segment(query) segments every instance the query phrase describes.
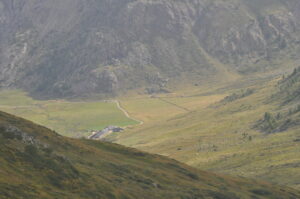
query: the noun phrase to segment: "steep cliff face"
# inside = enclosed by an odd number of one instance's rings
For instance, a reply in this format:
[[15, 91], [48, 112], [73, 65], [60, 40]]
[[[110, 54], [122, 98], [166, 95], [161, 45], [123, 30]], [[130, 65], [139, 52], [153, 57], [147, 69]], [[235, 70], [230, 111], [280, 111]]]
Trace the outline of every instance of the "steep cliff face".
[[16, 87], [26, 89], [37, 96], [62, 97], [84, 95], [92, 93], [116, 93], [120, 91], [141, 87], [156, 86], [160, 88], [168, 84], [155, 85], [149, 76], [159, 76], [163, 82], [170, 82], [181, 79], [183, 75], [190, 77], [191, 82], [195, 79], [215, 75], [226, 69], [214, 65], [210, 60], [214, 59], [230, 67], [230, 70], [243, 71], [249, 70], [259, 61], [273, 59], [278, 54], [299, 46], [299, 23], [300, 15], [299, 11], [300, 3], [294, 0], [282, 1], [218, 0], [211, 1], [205, 0], [162, 1], [150, 0], [126, 0], [122, 1], [112, 0], [91, 1], [87, 0], [49, 0], [45, 1], [35, 0], [20, 0], [8, 1], [0, 0], [0, 87]]

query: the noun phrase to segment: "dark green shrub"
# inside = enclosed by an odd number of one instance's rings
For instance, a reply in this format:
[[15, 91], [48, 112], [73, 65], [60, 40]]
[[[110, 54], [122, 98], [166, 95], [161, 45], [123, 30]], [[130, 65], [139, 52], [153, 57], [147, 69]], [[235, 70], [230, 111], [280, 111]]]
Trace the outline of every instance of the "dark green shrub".
[[32, 156], [37, 156], [38, 154], [38, 150], [36, 146], [32, 145], [28, 145], [26, 147], [25, 145], [25, 149], [24, 152], [29, 155]]
[[255, 190], [251, 190], [251, 192], [257, 195], [264, 196], [271, 195], [271, 193], [269, 191], [261, 189], [253, 189]]
[[51, 156], [52, 152], [53, 154], [53, 149], [48, 147], [46, 148], [44, 148], [43, 151], [44, 151], [46, 155]]
[[234, 94], [225, 97], [221, 102], [226, 103], [232, 102], [236, 100], [244, 98], [253, 94], [255, 92], [253, 91], [255, 90], [251, 89], [247, 88], [249, 89], [243, 90], [237, 93], [232, 93]]
[[52, 185], [57, 187], [60, 188], [62, 187], [61, 180], [56, 176], [52, 174], [49, 174], [47, 177], [49, 181]]

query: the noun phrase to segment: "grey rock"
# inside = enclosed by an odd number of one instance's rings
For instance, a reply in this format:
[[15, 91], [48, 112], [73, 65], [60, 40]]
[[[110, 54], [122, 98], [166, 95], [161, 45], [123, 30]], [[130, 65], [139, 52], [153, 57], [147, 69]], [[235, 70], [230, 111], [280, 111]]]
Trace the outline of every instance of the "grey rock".
[[[170, 83], [179, 82], [184, 78], [192, 83], [199, 79], [211, 78], [223, 71], [209, 60], [214, 60], [224, 64], [223, 68], [236, 72], [251, 71], [262, 60], [267, 61], [275, 59], [280, 52], [289, 57], [289, 49], [299, 49], [300, 41], [300, 3], [296, 0], [277, 1], [263, 0], [255, 0], [251, 1], [241, 0], [226, 1], [222, 0], [184, 0], [180, 1], [168, 0], [155, 1], [151, 0], [101, 0], [97, 1], [85, 0], [16, 0], [12, 1], [0, 0], [0, 88], [19, 88], [28, 91], [34, 96], [43, 98], [70, 97], [95, 94], [114, 95], [132, 89], [141, 88], [155, 88], [168, 87]], [[148, 76], [155, 76], [158, 72], [163, 79], [171, 81], [153, 83]]]

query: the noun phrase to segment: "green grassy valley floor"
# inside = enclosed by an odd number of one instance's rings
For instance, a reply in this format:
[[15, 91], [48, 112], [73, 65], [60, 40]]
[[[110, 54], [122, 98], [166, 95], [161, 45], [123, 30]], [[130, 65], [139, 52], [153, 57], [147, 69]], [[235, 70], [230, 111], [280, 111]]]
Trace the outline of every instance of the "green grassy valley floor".
[[[153, 153], [161, 154], [178, 160], [195, 167], [216, 172], [265, 180], [278, 184], [291, 186], [300, 189], [300, 155], [299, 128], [294, 127], [282, 132], [267, 134], [254, 127], [256, 123], [263, 118], [266, 112], [277, 112], [285, 107], [280, 107], [280, 99], [271, 96], [278, 91], [277, 85], [280, 79], [275, 77], [241, 81], [222, 87], [196, 89], [175, 94], [161, 95], [149, 98], [128, 98], [121, 100], [124, 107], [135, 117], [145, 121], [144, 125], [127, 129], [124, 133], [112, 135], [109, 140], [125, 145]], [[251, 92], [246, 94], [248, 88]]]
[[122, 127], [138, 124], [138, 122], [127, 118], [121, 110], [119, 110], [116, 104], [112, 102], [96, 101], [82, 101], [74, 102], [63, 100], [51, 100], [45, 101], [35, 100], [28, 96], [23, 92], [14, 90], [16, 91], [0, 91], [0, 110], [28, 119], [37, 123], [48, 127], [59, 132], [63, 135], [74, 137], [80, 137], [86, 135], [88, 135], [90, 130], [100, 130], [109, 125], [114, 125]]
[[0, 109], [7, 112], [12, 113], [46, 126], [68, 136], [77, 137], [84, 135], [89, 130], [102, 128], [108, 125], [128, 126], [124, 132], [112, 134], [104, 139], [152, 153], [164, 155], [190, 165], [194, 167], [219, 173], [265, 180], [276, 184], [289, 186], [300, 189], [300, 140], [299, 127], [293, 126], [282, 132], [268, 133], [262, 131], [257, 125], [267, 111], [275, 115], [279, 112], [288, 112], [289, 107], [295, 105], [288, 105], [282, 106], [282, 98], [275, 95], [280, 89], [278, 85], [282, 77], [282, 70], [269, 76], [259, 76], [251, 77], [221, 85], [201, 86], [188, 87], [172, 93], [148, 96], [144, 95], [137, 95], [125, 96], [119, 99], [121, 105], [133, 118], [143, 121], [143, 126], [137, 122], [129, 119], [117, 107], [115, 103], [89, 101], [71, 102], [59, 100], [47, 101], [38, 101], [30, 98], [20, 91], [1, 91], [0, 96]]
[[158, 155], [153, 155], [114, 144], [96, 141], [63, 137], [52, 131], [36, 124], [8, 114], [0, 112], [0, 199], [39, 198], [48, 199], [57, 198], [61, 199], [68, 198], [79, 198], [128, 199], [190, 199], [194, 198], [213, 199], [295, 199], [300, 197], [300, 192], [290, 188], [273, 185], [255, 180], [249, 180], [200, 171], [184, 164]]

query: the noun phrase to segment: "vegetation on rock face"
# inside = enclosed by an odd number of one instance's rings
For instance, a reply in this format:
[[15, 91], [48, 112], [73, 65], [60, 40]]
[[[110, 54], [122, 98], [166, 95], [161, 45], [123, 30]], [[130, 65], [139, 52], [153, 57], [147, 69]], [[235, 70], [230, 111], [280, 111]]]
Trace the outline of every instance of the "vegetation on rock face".
[[300, 67], [294, 69], [293, 73], [286, 77], [282, 77], [284, 78], [279, 82], [278, 86], [280, 90], [277, 95], [274, 95], [274, 97], [278, 97], [284, 100], [283, 101], [282, 103], [285, 104], [283, 105], [298, 102], [300, 98]]
[[0, 186], [1, 198], [110, 198], [114, 199], [123, 198], [195, 198], [254, 198], [294, 198], [300, 196], [300, 192], [289, 188], [276, 186], [256, 181], [230, 177], [196, 170], [176, 161], [156, 155], [152, 155], [132, 149], [113, 144], [87, 140], [76, 140], [63, 137], [43, 127], [5, 113], [0, 112]]
[[252, 89], [248, 89], [250, 88], [246, 89], [245, 91], [243, 90], [237, 93], [234, 93], [230, 95], [225, 97], [221, 102], [223, 103], [227, 103], [232, 102], [239, 99], [246, 97], [254, 93], [254, 90]]
[[274, 117], [271, 113], [267, 112], [265, 114], [263, 119], [257, 122], [258, 123], [254, 126], [263, 132], [270, 134], [270, 133], [283, 132], [289, 129], [290, 128], [297, 126], [300, 124], [299, 115], [300, 114], [294, 115], [300, 111], [299, 107], [298, 106], [295, 110], [291, 109], [286, 113], [285, 111], [284, 113], [278, 112]]
[[272, 114], [268, 112], [267, 111], [264, 115], [264, 118], [260, 121], [258, 122], [257, 127], [258, 127], [263, 131], [268, 133], [272, 133], [273, 132], [277, 130], [275, 129], [279, 126], [278, 122]]
[[275, 94], [274, 93], [268, 101], [277, 101], [280, 105], [278, 108], [277, 113], [271, 114], [273, 113], [266, 112], [263, 119], [259, 120], [255, 126], [264, 132], [269, 133], [273, 133], [286, 131], [290, 128], [300, 125], [300, 106], [299, 102], [300, 92], [300, 67], [294, 69], [292, 73], [286, 77], [282, 76], [282, 80], [279, 81], [277, 86], [278, 90]]

